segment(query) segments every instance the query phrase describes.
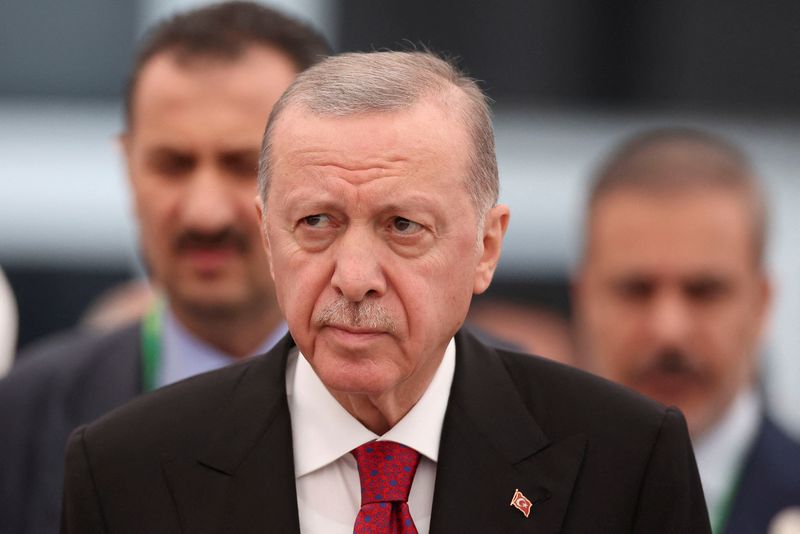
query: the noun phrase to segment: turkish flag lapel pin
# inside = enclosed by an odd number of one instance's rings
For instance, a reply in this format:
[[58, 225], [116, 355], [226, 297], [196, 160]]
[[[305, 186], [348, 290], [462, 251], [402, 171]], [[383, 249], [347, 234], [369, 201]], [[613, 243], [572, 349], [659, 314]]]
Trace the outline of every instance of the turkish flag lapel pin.
[[512, 499], [510, 505], [516, 508], [525, 515], [526, 518], [529, 517], [531, 510], [532, 506], [532, 502], [518, 489], [516, 489]]

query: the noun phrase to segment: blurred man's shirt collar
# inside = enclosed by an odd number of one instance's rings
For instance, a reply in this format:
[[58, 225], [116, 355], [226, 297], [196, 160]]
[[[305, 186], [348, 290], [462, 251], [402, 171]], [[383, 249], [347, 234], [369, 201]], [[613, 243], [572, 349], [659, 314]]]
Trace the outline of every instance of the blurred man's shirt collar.
[[[160, 361], [156, 377], [156, 386], [161, 387], [197, 374], [217, 369], [233, 363], [236, 359], [204, 342], [185, 329], [171, 312], [167, 306], [162, 316]], [[252, 355], [264, 353], [271, 349], [288, 331], [287, 325], [282, 321], [275, 330], [270, 334]]]
[[753, 388], [748, 388], [739, 392], [731, 406], [720, 421], [700, 438], [694, 440], [695, 455], [712, 525], [723, 511], [736, 483], [746, 457], [757, 436], [761, 414], [763, 409], [761, 399]]

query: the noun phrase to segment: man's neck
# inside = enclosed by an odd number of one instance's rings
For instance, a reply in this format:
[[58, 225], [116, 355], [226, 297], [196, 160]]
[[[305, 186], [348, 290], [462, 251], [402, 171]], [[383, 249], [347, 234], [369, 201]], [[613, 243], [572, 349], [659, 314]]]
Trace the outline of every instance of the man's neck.
[[230, 314], [225, 316], [210, 316], [206, 314], [200, 314], [181, 309], [177, 306], [172, 306], [171, 311], [175, 317], [185, 329], [195, 337], [218, 350], [238, 359], [245, 358], [254, 354], [262, 345], [267, 338], [278, 326], [282, 319], [278, 307], [268, 307], [249, 313]]

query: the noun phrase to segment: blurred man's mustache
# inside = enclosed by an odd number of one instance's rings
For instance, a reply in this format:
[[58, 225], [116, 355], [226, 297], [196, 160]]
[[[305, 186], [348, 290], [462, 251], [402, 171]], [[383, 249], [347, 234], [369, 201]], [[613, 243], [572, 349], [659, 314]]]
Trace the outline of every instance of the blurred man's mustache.
[[351, 302], [340, 295], [336, 300], [315, 314], [312, 319], [314, 326], [326, 326], [358, 328], [373, 330], [390, 333], [395, 333], [397, 329], [396, 323], [387, 309], [375, 300], [366, 300], [359, 302]]
[[183, 251], [197, 249], [233, 248], [242, 253], [248, 251], [248, 242], [246, 236], [241, 232], [233, 228], [229, 227], [219, 231], [211, 233], [207, 232], [201, 232], [194, 230], [188, 230], [181, 233], [175, 240], [174, 246], [177, 251]]
[[702, 378], [705, 374], [701, 365], [693, 358], [684, 351], [672, 348], [658, 351], [653, 358], [648, 359], [648, 364], [641, 369], [639, 375], [651, 375], [656, 374], [682, 376], [690, 376], [698, 378]]

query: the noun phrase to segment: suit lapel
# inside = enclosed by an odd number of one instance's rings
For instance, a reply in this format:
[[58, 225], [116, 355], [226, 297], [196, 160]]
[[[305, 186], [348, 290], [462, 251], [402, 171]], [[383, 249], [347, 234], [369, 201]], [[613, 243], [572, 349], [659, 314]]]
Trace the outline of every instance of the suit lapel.
[[[497, 355], [467, 334], [459, 333], [456, 338], [458, 360], [442, 433], [431, 522], [431, 534], [454, 532], [552, 533], [559, 530], [584, 453], [586, 439], [579, 435], [551, 444], [531, 414]], [[231, 392], [229, 403], [221, 409], [209, 447], [198, 455], [163, 459], [162, 466], [184, 532], [276, 532], [299, 533], [291, 436], [291, 423], [285, 392], [285, 364], [293, 340], [288, 336], [270, 352], [247, 365]], [[528, 519], [509, 504], [517, 488], [533, 503]]]
[[[457, 348], [457, 365], [442, 434], [431, 523], [431, 533], [465, 532], [548, 533], [559, 531], [585, 450], [586, 438], [578, 434], [558, 443], [550, 442], [521, 398], [505, 367], [495, 353], [467, 334], [460, 333], [456, 336]], [[533, 503], [529, 518], [510, 505], [513, 496], [517, 488]]]
[[163, 458], [162, 466], [180, 517], [183, 531], [195, 533], [226, 531], [235, 532], [299, 532], [291, 435], [291, 422], [285, 393], [285, 366], [288, 352], [294, 341], [287, 335], [273, 350], [249, 364], [231, 392], [229, 403], [220, 409], [220, 416], [208, 448], [197, 455], [180, 458]]

